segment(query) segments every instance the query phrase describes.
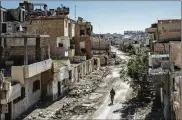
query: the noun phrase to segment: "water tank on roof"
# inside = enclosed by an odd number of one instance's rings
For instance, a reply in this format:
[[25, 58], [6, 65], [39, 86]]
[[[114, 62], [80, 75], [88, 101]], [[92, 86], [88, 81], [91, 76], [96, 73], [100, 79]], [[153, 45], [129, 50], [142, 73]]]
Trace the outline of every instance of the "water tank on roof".
[[83, 21], [83, 18], [82, 17], [78, 17], [78, 21]]

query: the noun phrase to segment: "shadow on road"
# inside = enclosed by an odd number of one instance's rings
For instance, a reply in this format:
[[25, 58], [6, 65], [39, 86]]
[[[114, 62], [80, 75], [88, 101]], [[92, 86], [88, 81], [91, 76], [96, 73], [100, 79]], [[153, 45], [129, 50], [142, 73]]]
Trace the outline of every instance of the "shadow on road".
[[121, 118], [130, 119], [132, 119], [137, 109], [140, 108], [146, 107], [150, 102], [150, 99], [146, 99], [143, 101], [142, 101], [135, 97], [136, 98], [133, 98], [123, 103], [123, 107], [117, 110], [113, 111], [113, 113], [119, 113], [117, 112], [121, 113]]
[[163, 109], [161, 108], [156, 108], [155, 102], [154, 104], [153, 102], [152, 108], [150, 113], [149, 113], [145, 116], [145, 120], [164, 120], [163, 111]]

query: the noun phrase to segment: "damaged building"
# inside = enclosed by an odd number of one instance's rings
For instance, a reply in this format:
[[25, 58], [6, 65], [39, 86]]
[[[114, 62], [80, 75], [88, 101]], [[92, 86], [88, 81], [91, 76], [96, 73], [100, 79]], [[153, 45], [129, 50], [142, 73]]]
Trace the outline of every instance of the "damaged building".
[[[63, 6], [56, 9], [48, 9], [47, 4], [22, 2], [17, 9], [9, 9], [1, 8], [1, 22], [2, 20], [1, 27], [2, 32], [1, 35], [1, 54], [0, 58], [1, 70], [1, 88], [0, 93], [1, 99], [1, 120], [8, 119], [8, 120], [15, 119], [22, 114], [28, 109], [33, 106], [39, 101], [54, 101], [66, 95], [72, 85], [80, 81], [80, 79], [89, 74], [93, 71], [100, 68], [100, 58], [93, 58], [91, 51], [92, 26], [90, 22], [85, 22], [79, 19], [78, 21], [73, 20], [68, 17], [69, 12], [69, 8]], [[43, 9], [35, 9], [35, 6], [43, 7]]]
[[153, 80], [155, 84], [156, 106], [159, 106], [163, 108], [164, 118], [167, 119], [180, 119], [181, 104], [180, 97], [181, 99], [180, 90], [181, 86], [180, 82], [181, 76], [180, 70], [181, 72], [181, 43], [181, 20], [179, 19], [173, 19], [171, 20], [158, 20], [158, 24], [152, 24], [151, 28], [147, 28], [146, 31], [151, 34], [151, 40], [152, 38], [151, 47], [151, 51], [152, 51], [149, 55], [149, 73]]

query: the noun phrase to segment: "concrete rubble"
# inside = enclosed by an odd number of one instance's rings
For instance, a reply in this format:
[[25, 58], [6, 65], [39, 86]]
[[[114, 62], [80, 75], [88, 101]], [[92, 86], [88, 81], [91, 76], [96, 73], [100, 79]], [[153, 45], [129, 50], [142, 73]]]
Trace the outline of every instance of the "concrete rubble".
[[102, 80], [102, 79], [110, 73], [110, 68], [106, 66], [107, 67], [102, 67], [98, 70], [95, 71], [88, 75], [87, 75], [81, 79], [80, 80], [78, 83], [73, 84], [70, 88], [70, 92], [62, 99], [57, 101], [51, 105], [47, 107], [42, 109], [41, 106], [39, 106], [30, 114], [23, 119], [30, 119], [28, 120], [37, 119], [62, 119], [63, 115], [65, 120], [66, 118], [66, 117], [71, 115], [78, 114], [89, 113], [96, 110], [97, 109], [93, 107], [85, 104], [86, 105], [82, 105], [82, 101], [83, 101], [85, 96], [87, 96], [87, 94], [92, 93], [98, 86], [98, 85]]
[[98, 108], [96, 108], [90, 104], [92, 101], [89, 102], [87, 101], [88, 104], [83, 104], [83, 100], [85, 102], [89, 95], [87, 94], [91, 94], [97, 88], [99, 83], [104, 79], [101, 78], [103, 78], [109, 74], [110, 72], [108, 67], [102, 67], [100, 70], [96, 71], [95, 71], [89, 75], [88, 75], [81, 80], [79, 81], [82, 81], [78, 83], [73, 86], [71, 91], [68, 93], [67, 98], [71, 99], [75, 99], [63, 105], [61, 109], [57, 111], [56, 110], [55, 116], [51, 117], [51, 119], [70, 119], [70, 116], [76, 115], [80, 115], [88, 113], [91, 113], [97, 109]]

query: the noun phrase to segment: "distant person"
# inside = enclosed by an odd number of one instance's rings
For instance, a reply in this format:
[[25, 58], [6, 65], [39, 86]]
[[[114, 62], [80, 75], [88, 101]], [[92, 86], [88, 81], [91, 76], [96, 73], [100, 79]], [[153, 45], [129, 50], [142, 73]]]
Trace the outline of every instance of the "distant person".
[[113, 104], [115, 93], [114, 89], [112, 87], [112, 90], [110, 92], [111, 103], [113, 106]]

